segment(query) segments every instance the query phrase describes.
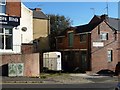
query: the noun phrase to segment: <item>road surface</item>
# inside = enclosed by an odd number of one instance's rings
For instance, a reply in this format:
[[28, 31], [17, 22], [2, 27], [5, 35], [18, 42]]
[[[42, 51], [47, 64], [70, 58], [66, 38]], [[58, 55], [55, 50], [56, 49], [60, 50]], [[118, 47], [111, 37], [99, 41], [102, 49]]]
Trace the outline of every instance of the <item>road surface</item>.
[[22, 84], [24, 83], [14, 84], [9, 84], [5, 83], [7, 84], [2, 84], [2, 88], [4, 88], [1, 90], [30, 90], [34, 88], [34, 90], [38, 89], [36, 90], [42, 90], [39, 88], [43, 88], [41, 89], [45, 90], [43, 89], [48, 90], [50, 89], [51, 90], [61, 89], [59, 90], [64, 89], [68, 89], [69, 90], [73, 89], [86, 90], [114, 90], [114, 89], [117, 84], [116, 82], [110, 82], [112, 83], [108, 82], [110, 83], [93, 83], [79, 84], [41, 84], [33, 83], [35, 84], [31, 83], [27, 84], [29, 83], [24, 84], [26, 83]]

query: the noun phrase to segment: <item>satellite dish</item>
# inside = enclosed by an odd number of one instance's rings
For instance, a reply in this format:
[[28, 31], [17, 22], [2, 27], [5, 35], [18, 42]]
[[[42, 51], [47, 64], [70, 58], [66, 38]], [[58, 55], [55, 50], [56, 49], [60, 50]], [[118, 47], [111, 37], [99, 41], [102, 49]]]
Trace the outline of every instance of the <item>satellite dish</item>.
[[22, 27], [21, 31], [22, 30], [23, 31], [27, 31], [27, 27]]

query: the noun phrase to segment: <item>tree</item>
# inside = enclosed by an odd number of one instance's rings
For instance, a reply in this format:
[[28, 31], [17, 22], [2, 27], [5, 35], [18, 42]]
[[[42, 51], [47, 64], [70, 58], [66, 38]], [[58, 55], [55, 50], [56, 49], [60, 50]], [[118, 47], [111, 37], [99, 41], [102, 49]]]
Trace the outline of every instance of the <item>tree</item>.
[[62, 31], [64, 30], [71, 25], [72, 21], [71, 22], [70, 18], [66, 17], [62, 15], [63, 16], [51, 14], [49, 15], [50, 19], [51, 31], [52, 32], [56, 32], [58, 34]]
[[51, 29], [50, 34], [50, 45], [51, 49], [55, 50], [56, 48], [56, 36], [58, 35], [67, 28], [71, 26], [72, 22], [70, 19], [71, 18], [66, 17], [62, 15], [61, 16], [59, 15], [50, 14], [48, 15], [50, 18], [50, 31]]

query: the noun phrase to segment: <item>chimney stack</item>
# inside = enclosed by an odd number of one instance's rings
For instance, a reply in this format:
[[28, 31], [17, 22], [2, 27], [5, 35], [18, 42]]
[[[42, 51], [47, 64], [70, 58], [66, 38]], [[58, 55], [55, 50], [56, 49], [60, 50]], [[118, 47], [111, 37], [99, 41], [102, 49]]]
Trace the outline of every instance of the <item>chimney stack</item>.
[[105, 14], [104, 14], [100, 16], [102, 20], [107, 20], [105, 19], [109, 16]]
[[36, 8], [33, 10], [38, 11], [42, 10], [40, 9], [42, 8]]

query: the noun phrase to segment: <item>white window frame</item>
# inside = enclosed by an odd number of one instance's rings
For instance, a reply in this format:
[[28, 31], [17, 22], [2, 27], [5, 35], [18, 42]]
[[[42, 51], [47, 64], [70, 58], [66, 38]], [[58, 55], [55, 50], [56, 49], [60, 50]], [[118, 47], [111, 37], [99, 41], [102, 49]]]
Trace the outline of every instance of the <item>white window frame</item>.
[[[13, 45], [11, 49], [6, 49], [6, 43], [5, 45], [6, 41], [6, 35], [12, 36], [13, 37], [13, 32], [12, 30], [12, 34], [6, 34], [5, 32], [6, 28], [3, 28], [3, 33], [0, 33], [1, 37], [3, 34], [4, 38], [4, 42], [3, 49], [1, 47], [0, 50], [12, 50], [13, 49]], [[13, 42], [13, 38], [12, 39]], [[9, 29], [9, 28], [8, 27], [8, 29]], [[10, 27], [10, 29], [11, 29], [11, 28]]]
[[[6, 0], [3, 1], [5, 1], [4, 5], [1, 1], [0, 4], [0, 6], [5, 6], [5, 12], [6, 10]], [[6, 15], [6, 13], [1, 13], [0, 11], [0, 15]]]
[[104, 41], [107, 40], [108, 40], [108, 33], [106, 32], [101, 32], [100, 35], [100, 40]]
[[113, 60], [113, 50], [107, 50], [107, 56], [108, 62], [112, 62]]
[[0, 5], [6, 5], [6, 0], [4, 0], [5, 3], [4, 4], [0, 2]]

